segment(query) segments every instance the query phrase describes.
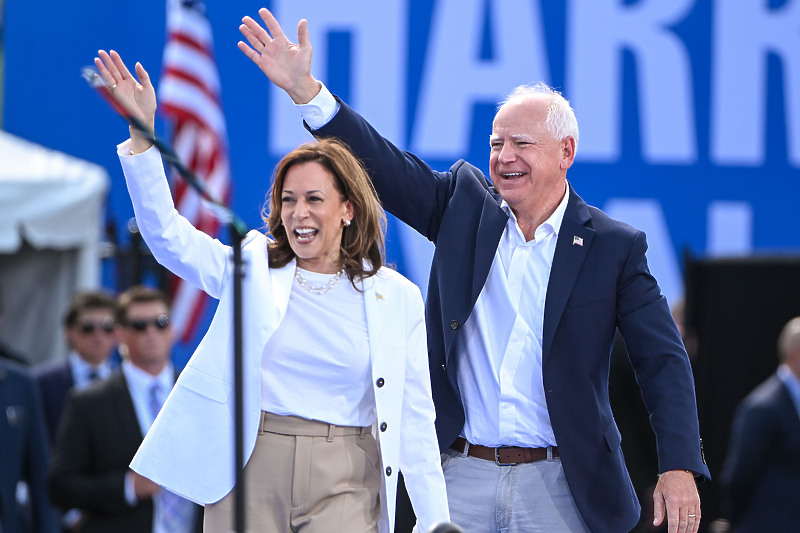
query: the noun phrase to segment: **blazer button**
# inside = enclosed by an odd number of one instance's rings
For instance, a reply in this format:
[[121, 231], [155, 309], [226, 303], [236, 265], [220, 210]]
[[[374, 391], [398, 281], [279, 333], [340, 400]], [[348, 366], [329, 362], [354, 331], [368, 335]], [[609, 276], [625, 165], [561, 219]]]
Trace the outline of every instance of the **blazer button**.
[[458, 329], [459, 325], [459, 322], [456, 320], [452, 320], [450, 324], [451, 329], [455, 330]]
[[389, 466], [387, 466], [385, 470], [386, 476], [391, 476], [392, 472], [392, 468]]
[[385, 432], [386, 431], [388, 426], [386, 422], [382, 422], [384, 423], [381, 423], [380, 428], [381, 432]]
[[384, 386], [385, 382], [384, 378], [380, 377], [376, 382], [377, 387], [381, 388], [382, 387]]

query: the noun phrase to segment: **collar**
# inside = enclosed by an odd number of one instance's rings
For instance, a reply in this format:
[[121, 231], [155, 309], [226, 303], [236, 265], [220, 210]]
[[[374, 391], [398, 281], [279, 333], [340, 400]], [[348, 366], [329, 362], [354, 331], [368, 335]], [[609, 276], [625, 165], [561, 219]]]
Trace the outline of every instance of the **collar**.
[[97, 373], [100, 378], [107, 378], [111, 372], [111, 365], [108, 358], [99, 365], [93, 366], [86, 361], [76, 352], [73, 349], [68, 356], [69, 364], [73, 373], [73, 377], [78, 376], [88, 379], [89, 374], [93, 371]]
[[172, 365], [168, 362], [160, 373], [156, 376], [152, 375], [135, 365], [127, 359], [124, 359], [122, 363], [122, 370], [130, 387], [140, 391], [149, 391], [153, 384], [158, 383], [163, 391], [170, 391], [174, 382], [174, 371]]
[[[550, 217], [544, 221], [541, 225], [536, 228], [535, 233], [538, 236], [542, 230], [549, 228], [557, 238], [559, 233], [569, 201], [571, 187], [567, 181], [564, 196]], [[514, 225], [518, 227], [517, 218], [505, 200], [502, 200], [500, 205]]]

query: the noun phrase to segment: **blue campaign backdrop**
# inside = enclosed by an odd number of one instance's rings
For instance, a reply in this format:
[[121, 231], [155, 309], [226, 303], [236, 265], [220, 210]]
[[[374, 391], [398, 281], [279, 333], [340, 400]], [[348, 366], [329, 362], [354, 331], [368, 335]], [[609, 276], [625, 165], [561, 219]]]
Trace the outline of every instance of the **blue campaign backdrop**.
[[[208, 0], [230, 143], [233, 184], [232, 208], [253, 228], [262, 225], [259, 214], [274, 165], [283, 153], [309, 138], [291, 104], [236, 47], [242, 15], [256, 16], [261, 5], [271, 8], [294, 41], [298, 19], [308, 18], [314, 52], [314, 73], [397, 144], [420, 155], [436, 169], [445, 169], [461, 157], [486, 170], [488, 162], [488, 137], [496, 104], [517, 84], [542, 80], [560, 89], [574, 106], [581, 129], [577, 161], [568, 175], [583, 199], [648, 232], [648, 259], [671, 302], [683, 295], [682, 256], [685, 249], [698, 256], [797, 253], [800, 246], [795, 204], [800, 194], [800, 103], [800, 0], [539, 0], [317, 0], [231, 1]], [[116, 49], [130, 65], [141, 60], [157, 84], [165, 35], [165, 4], [157, 1], [131, 3], [90, 0], [71, 2], [5, 2], [5, 70], [4, 128], [12, 133], [105, 166], [113, 178], [107, 215], [121, 229], [133, 214], [113, 147], [128, 136], [124, 122], [82, 81], [80, 68], [91, 64], [98, 48]], [[425, 289], [431, 247], [399, 223], [389, 224], [388, 255], [391, 262]], [[158, 133], [167, 134], [165, 123], [157, 123]]]

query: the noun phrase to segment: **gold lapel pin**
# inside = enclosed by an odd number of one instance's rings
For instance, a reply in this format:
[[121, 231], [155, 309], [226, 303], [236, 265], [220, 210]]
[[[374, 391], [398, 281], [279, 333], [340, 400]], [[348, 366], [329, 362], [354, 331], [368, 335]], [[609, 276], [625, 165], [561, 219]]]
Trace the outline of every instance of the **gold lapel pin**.
[[384, 296], [383, 295], [379, 293], [375, 293], [377, 299], [380, 300], [384, 300]]

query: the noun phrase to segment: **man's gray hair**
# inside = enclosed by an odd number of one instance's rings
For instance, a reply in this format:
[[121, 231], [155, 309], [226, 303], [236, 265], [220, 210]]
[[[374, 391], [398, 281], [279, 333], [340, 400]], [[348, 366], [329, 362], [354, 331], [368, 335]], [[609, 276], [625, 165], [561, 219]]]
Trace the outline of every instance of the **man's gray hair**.
[[569, 136], [574, 137], [576, 152], [579, 138], [579, 133], [577, 120], [568, 100], [564, 98], [561, 93], [542, 82], [517, 86], [499, 105], [498, 110], [510, 102], [532, 96], [547, 99], [549, 103], [545, 124], [546, 130], [559, 142]]

